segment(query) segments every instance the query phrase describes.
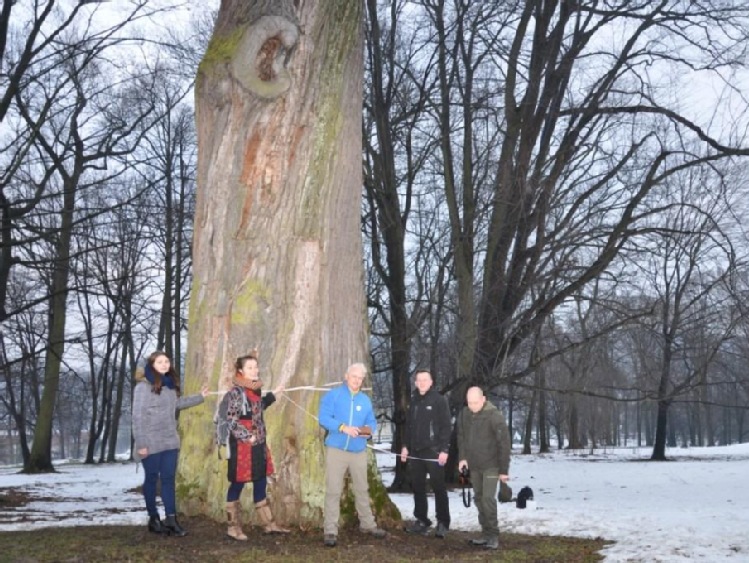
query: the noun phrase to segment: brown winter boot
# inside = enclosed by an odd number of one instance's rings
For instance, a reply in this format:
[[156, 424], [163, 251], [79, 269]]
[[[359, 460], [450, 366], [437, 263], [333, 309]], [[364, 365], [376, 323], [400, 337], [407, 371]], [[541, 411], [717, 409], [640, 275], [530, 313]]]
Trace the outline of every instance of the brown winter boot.
[[227, 502], [226, 507], [228, 526], [227, 535], [236, 540], [245, 541], [249, 538], [243, 533], [241, 526], [240, 511], [240, 506], [239, 501], [234, 501], [232, 502]]
[[274, 520], [267, 498], [254, 505], [256, 510], [256, 511], [266, 534], [276, 533], [277, 534], [286, 534], [290, 532], [290, 529], [281, 528]]

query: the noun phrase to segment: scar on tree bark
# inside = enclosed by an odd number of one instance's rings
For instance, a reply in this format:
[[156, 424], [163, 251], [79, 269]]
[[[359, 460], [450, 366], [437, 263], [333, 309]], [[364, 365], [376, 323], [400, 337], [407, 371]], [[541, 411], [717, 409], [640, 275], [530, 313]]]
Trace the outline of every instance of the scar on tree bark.
[[[247, 28], [241, 40], [236, 53], [231, 62], [231, 74], [243, 87], [261, 98], [272, 99], [284, 94], [291, 85], [291, 76], [286, 67], [296, 46], [299, 35], [298, 26], [285, 18], [277, 16], [263, 16]], [[246, 61], [254, 61], [254, 64], [246, 64]]]

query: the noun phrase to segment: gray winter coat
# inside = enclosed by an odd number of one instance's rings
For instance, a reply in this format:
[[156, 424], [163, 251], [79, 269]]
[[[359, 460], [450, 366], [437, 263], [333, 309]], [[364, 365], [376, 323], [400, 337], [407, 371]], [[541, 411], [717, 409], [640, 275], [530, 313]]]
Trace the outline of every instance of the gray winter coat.
[[177, 430], [177, 411], [195, 406], [204, 402], [204, 397], [199, 394], [183, 397], [177, 397], [176, 390], [163, 386], [160, 394], [152, 393], [152, 386], [139, 369], [136, 375], [137, 384], [134, 391], [132, 415], [132, 429], [134, 441], [134, 459], [139, 462], [141, 458], [137, 452], [143, 448], [148, 448], [148, 455], [174, 449], [180, 449], [180, 440]]

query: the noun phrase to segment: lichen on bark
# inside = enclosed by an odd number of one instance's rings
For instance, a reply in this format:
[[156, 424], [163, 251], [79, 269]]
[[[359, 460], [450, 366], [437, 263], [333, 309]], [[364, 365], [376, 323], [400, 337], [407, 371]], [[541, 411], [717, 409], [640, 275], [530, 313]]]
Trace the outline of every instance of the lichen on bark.
[[299, 36], [299, 30], [295, 22], [281, 16], [267, 15], [260, 17], [251, 24], [239, 26], [223, 33], [215, 33], [208, 46], [198, 71], [203, 80], [199, 80], [199, 87], [212, 73], [231, 78], [243, 88], [259, 98], [272, 99], [282, 95], [290, 88], [292, 81], [287, 65], [296, 47]]

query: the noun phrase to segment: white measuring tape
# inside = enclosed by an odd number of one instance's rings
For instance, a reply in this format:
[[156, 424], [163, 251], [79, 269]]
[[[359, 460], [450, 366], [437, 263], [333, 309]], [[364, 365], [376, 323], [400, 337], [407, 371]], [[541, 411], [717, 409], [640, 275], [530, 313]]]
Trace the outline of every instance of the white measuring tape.
[[[339, 385], [340, 381], [332, 383], [324, 384], [324, 387], [306, 386], [301, 386], [285, 389], [280, 398], [285, 399], [302, 411], [314, 419], [319, 422], [319, 418], [310, 412], [286, 395], [287, 392], [296, 391], [317, 391], [326, 392], [331, 390], [332, 386]], [[401, 454], [389, 451], [367, 444], [368, 448], [376, 452], [394, 456], [401, 457]], [[440, 461], [436, 458], [422, 458], [409, 455], [405, 457], [409, 459], [427, 461], [438, 463]], [[224, 395], [227, 391], [216, 391], [214, 392], [209, 392], [208, 395]], [[373, 388], [362, 388], [363, 391], [368, 391]]]

